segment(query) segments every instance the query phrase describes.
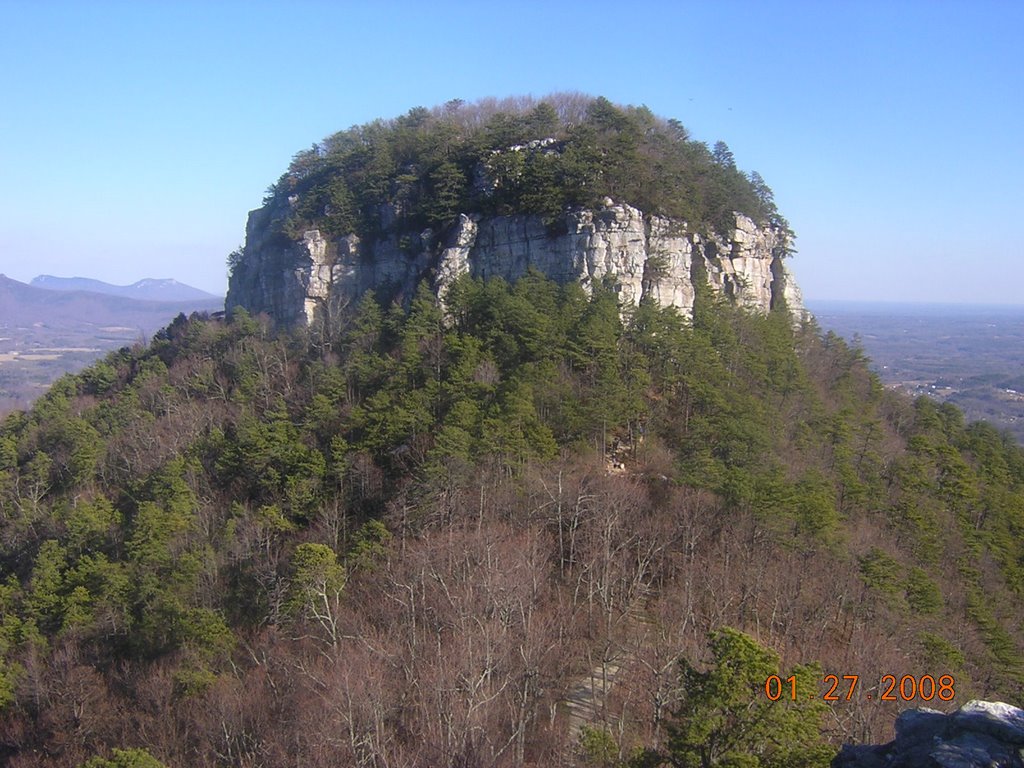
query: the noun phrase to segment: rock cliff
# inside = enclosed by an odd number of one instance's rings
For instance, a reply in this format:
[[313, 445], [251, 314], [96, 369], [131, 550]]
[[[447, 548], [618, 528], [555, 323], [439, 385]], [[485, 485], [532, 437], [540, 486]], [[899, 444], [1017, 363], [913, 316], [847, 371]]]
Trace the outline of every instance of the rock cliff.
[[696, 280], [706, 280], [712, 288], [744, 307], [764, 313], [784, 300], [796, 320], [805, 314], [800, 293], [783, 260], [788, 244], [782, 231], [758, 226], [748, 217], [736, 213], [732, 231], [704, 235], [692, 230], [683, 222], [646, 214], [635, 208], [606, 199], [599, 209], [568, 212], [556, 235], [535, 215], [494, 216], [462, 215], [441, 237], [428, 229], [414, 236], [388, 236], [369, 244], [352, 235], [329, 240], [317, 229], [306, 230], [300, 240], [284, 237], [280, 224], [286, 212], [269, 206], [250, 213], [244, 248], [233, 266], [227, 298], [227, 310], [239, 305], [254, 314], [268, 312], [280, 325], [313, 324], [326, 319], [369, 289], [385, 294], [410, 296], [421, 280], [429, 280], [443, 302], [446, 290], [458, 276], [499, 277], [513, 282], [532, 268], [561, 283], [577, 281], [587, 290], [601, 280], [610, 280], [625, 304], [637, 304], [643, 297], [652, 297], [659, 305], [675, 307], [688, 317], [692, 312]]
[[833, 768], [992, 768], [1024, 768], [1020, 752], [1024, 746], [1024, 710], [999, 702], [971, 701], [949, 715], [929, 709], [908, 710], [901, 713], [895, 724], [896, 738], [886, 745], [874, 746], [865, 745], [857, 746], [847, 745], [832, 761]]

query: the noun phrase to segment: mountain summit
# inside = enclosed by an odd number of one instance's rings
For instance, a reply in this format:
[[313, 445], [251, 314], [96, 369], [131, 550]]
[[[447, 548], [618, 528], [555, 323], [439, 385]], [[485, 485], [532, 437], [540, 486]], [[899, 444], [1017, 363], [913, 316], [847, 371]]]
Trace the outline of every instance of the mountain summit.
[[[102, 326], [126, 326], [136, 330], [136, 335], [150, 336], [181, 312], [216, 311], [221, 307], [218, 298], [181, 284], [176, 285], [201, 294], [200, 298], [146, 299], [138, 295], [72, 287], [77, 283], [107, 285], [98, 281], [81, 278], [52, 278], [41, 276], [26, 284], [0, 274], [0, 294], [3, 298], [0, 308], [0, 323], [21, 326], [37, 323], [67, 331], [76, 328], [80, 330]], [[65, 287], [55, 289], [47, 286], [55, 283]], [[152, 292], [157, 295], [162, 291], [159, 287]]]
[[49, 275], [40, 275], [32, 279], [30, 285], [39, 288], [60, 291], [85, 291], [150, 301], [187, 301], [217, 299], [215, 295], [170, 278], [157, 279], [145, 278], [125, 286], [115, 285], [91, 278], [77, 277], [60, 277]]
[[588, 292], [597, 282], [609, 285], [627, 306], [647, 300], [691, 316], [696, 292], [703, 283], [740, 305], [763, 312], [785, 303], [798, 318], [804, 315], [800, 293], [783, 260], [792, 250], [793, 233], [775, 207], [772, 193], [759, 174], [739, 172], [727, 146], [720, 141], [714, 149], [691, 139], [678, 121], [657, 119], [647, 108], [618, 107], [601, 98], [572, 96], [517, 102], [506, 112], [493, 105], [452, 103], [433, 111], [415, 109], [395, 120], [357, 127], [334, 135], [298, 156], [269, 192], [263, 206], [250, 214], [244, 248], [233, 255], [227, 306], [272, 314], [280, 323], [310, 325], [329, 318], [367, 291], [408, 299], [424, 280], [442, 300], [459, 275], [515, 281], [533, 269], [561, 284], [578, 281]]

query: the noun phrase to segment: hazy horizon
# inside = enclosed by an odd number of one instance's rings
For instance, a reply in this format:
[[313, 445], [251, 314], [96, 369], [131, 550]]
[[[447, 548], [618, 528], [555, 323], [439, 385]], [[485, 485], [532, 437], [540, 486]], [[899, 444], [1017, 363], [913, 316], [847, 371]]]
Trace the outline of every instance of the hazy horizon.
[[813, 312], [815, 307], [825, 308], [858, 309], [868, 311], [876, 310], [883, 314], [898, 309], [916, 309], [924, 312], [930, 310], [940, 311], [954, 309], [958, 309], [966, 311], [973, 310], [1005, 311], [1015, 313], [1019, 312], [1024, 313], [1024, 303], [992, 302], [979, 302], [892, 300], [851, 299], [819, 298], [809, 299], [805, 299], [805, 305]]

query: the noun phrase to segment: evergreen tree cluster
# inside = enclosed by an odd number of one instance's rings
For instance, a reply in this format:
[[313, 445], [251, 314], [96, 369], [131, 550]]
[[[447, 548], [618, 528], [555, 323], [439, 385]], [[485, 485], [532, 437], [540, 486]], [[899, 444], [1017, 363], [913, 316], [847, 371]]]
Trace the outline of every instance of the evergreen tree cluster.
[[730, 149], [721, 141], [713, 149], [691, 137], [679, 121], [658, 119], [647, 107], [619, 107], [605, 99], [558, 93], [543, 100], [523, 99], [466, 104], [458, 100], [436, 109], [415, 108], [397, 119], [369, 123], [336, 133], [295, 156], [287, 172], [269, 190], [265, 204], [287, 210], [282, 232], [293, 239], [314, 226], [332, 237], [354, 233], [369, 240], [389, 233], [407, 237], [429, 227], [440, 232], [461, 213], [536, 214], [557, 230], [569, 208], [596, 207], [606, 196], [648, 212], [685, 220], [696, 228], [722, 230], [732, 225], [734, 211], [793, 234], [775, 206], [772, 191], [756, 171], [748, 175], [738, 170]]

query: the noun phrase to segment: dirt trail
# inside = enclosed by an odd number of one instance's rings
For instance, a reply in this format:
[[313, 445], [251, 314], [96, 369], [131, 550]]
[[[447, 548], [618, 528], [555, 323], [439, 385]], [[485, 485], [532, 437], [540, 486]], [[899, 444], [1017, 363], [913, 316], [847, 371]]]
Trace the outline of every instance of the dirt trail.
[[568, 726], [569, 744], [576, 744], [583, 726], [601, 722], [604, 714], [604, 703], [622, 667], [614, 662], [605, 662], [595, 667], [588, 676], [580, 681], [570, 692], [564, 701], [568, 712]]

